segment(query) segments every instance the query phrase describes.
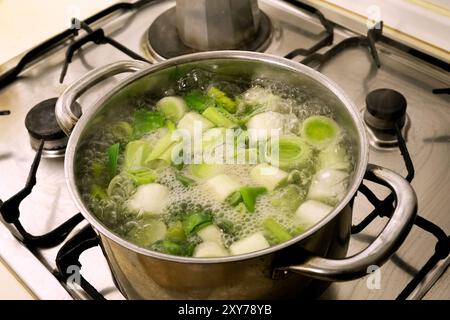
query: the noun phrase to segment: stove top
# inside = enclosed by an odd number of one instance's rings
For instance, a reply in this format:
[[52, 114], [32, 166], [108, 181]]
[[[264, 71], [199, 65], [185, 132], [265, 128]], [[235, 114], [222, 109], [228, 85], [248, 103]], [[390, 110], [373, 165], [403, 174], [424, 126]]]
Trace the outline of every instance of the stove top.
[[[415, 299], [450, 299], [450, 257], [434, 255], [438, 236], [444, 244], [450, 229], [448, 193], [450, 185], [450, 99], [447, 89], [450, 85], [448, 65], [383, 37], [382, 22], [364, 36], [334, 24], [313, 9], [300, 3], [290, 4], [284, 1], [265, 0], [258, 3], [271, 22], [271, 37], [264, 52], [288, 57], [314, 67], [337, 83], [360, 108], [362, 114], [389, 118], [394, 115], [405, 118], [402, 128], [380, 126], [379, 122], [369, 121], [369, 134], [371, 138], [370, 162], [389, 168], [410, 178], [418, 197], [420, 217], [402, 246], [378, 272], [380, 283], [374, 286], [367, 277], [352, 281], [332, 284], [319, 298], [326, 299], [393, 299], [397, 297]], [[164, 57], [152, 54], [148, 42], [152, 22], [175, 5], [174, 1], [140, 1], [141, 5], [132, 8], [128, 5], [116, 5], [105, 18], [93, 17], [80, 24], [81, 28], [75, 42], [71, 31], [65, 33], [55, 42], [49, 42], [45, 50], [36, 50], [24, 58], [30, 61], [17, 78], [13, 71], [0, 78], [0, 83], [11, 82], [0, 89], [0, 197], [9, 207], [20, 206], [20, 225], [30, 235], [42, 235], [62, 225], [52, 237], [24, 237], [13, 215], [0, 215], [0, 256], [39, 299], [85, 299], [93, 298], [78, 286], [64, 282], [55, 262], [62, 245], [53, 245], [66, 236], [71, 242], [87, 223], [83, 221], [70, 197], [65, 181], [62, 155], [64, 148], [59, 132], [40, 127], [39, 110], [52, 104], [65, 88], [93, 68], [120, 60], [132, 58], [155, 63]], [[368, 182], [366, 187], [356, 198], [353, 213], [353, 236], [350, 243], [349, 255], [364, 249], [383, 228], [387, 219], [378, 216], [380, 210], [373, 212], [373, 203], [379, 205], [374, 196], [382, 200], [389, 195], [388, 189]], [[99, 247], [94, 246], [81, 254], [82, 276], [106, 299], [123, 299], [113, 280], [105, 259]], [[377, 113], [373, 90], [387, 88], [397, 91], [390, 96], [396, 104], [390, 115]], [[78, 101], [81, 106], [89, 104], [118, 81], [121, 76], [107, 80], [93, 92], [88, 92]], [[32, 175], [28, 187], [11, 201], [6, 201], [23, 188], [37, 151], [44, 155], [33, 167], [37, 173], [35, 187]], [[3, 67], [6, 71], [18, 62], [12, 61]], [[156, 41], [164, 41], [160, 34]], [[165, 47], [159, 43], [152, 47]], [[408, 161], [408, 152], [413, 163]]]

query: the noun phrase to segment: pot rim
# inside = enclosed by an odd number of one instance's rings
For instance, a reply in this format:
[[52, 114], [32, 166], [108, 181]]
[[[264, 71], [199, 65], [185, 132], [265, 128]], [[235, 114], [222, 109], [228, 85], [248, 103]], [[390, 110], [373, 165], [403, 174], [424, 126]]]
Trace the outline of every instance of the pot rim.
[[[148, 66], [126, 78], [109, 90], [107, 94], [98, 99], [92, 106], [85, 110], [74, 129], [69, 138], [64, 162], [66, 183], [76, 206], [94, 229], [117, 244], [140, 254], [151, 257], [179, 263], [191, 263], [208, 264], [232, 262], [246, 260], [270, 254], [283, 249], [303, 240], [317, 231], [337, 216], [352, 199], [363, 179], [368, 161], [368, 142], [364, 125], [361, 115], [355, 104], [335, 82], [317, 71], [300, 63], [270, 54], [244, 51], [225, 50], [227, 51], [213, 51], [190, 54], [174, 58]], [[353, 175], [353, 184], [347, 191], [346, 195], [333, 210], [330, 214], [305, 232], [285, 242], [262, 250], [244, 254], [213, 258], [200, 258], [177, 256], [158, 252], [138, 246], [122, 238], [111, 231], [96, 218], [82, 200], [75, 183], [74, 160], [76, 150], [80, 136], [93, 115], [116, 93], [141, 77], [171, 67], [181, 64], [198, 61], [213, 60], [241, 60], [254, 61], [268, 64], [292, 71], [302, 73], [323, 85], [335, 95], [345, 106], [355, 124], [361, 144], [359, 150], [359, 160]]]

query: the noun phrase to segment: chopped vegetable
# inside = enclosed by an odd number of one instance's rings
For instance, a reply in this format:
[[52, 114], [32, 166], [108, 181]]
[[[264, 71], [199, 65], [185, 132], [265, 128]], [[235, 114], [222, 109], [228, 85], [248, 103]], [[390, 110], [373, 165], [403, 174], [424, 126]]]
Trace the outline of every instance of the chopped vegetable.
[[219, 89], [215, 87], [210, 87], [207, 93], [209, 97], [213, 98], [215, 101], [216, 105], [223, 108], [229, 112], [231, 113], [235, 113], [237, 109], [237, 102], [229, 97], [222, 91]]
[[305, 227], [309, 227], [315, 224], [321, 220], [330, 213], [333, 209], [333, 207], [318, 201], [312, 200], [307, 200], [299, 206], [296, 212], [296, 221], [301, 225]]
[[215, 242], [206, 241], [199, 244], [198, 244], [194, 250], [193, 255], [194, 257], [203, 258], [207, 258], [222, 257], [227, 256], [230, 254], [229, 253], [225, 247]]
[[156, 108], [162, 113], [163, 113], [166, 118], [176, 123], [181, 119], [188, 110], [186, 103], [183, 98], [174, 96], [165, 97], [158, 101]]
[[276, 167], [266, 164], [259, 164], [252, 168], [250, 175], [253, 181], [257, 185], [262, 185], [270, 191], [274, 190], [277, 187], [283, 184], [286, 180], [288, 176], [288, 173]]
[[192, 179], [186, 176], [176, 172], [175, 177], [184, 187], [189, 187], [193, 185], [195, 185], [195, 180]]
[[133, 129], [129, 123], [124, 121], [120, 121], [120, 122], [115, 123], [112, 128], [112, 133], [116, 139], [122, 139], [126, 140], [130, 138], [132, 136], [133, 130]]
[[243, 94], [243, 102], [248, 105], [255, 105], [260, 107], [266, 110], [276, 111], [279, 109], [279, 105], [283, 104], [283, 99], [279, 96], [273, 94], [271, 90], [266, 88], [258, 87], [252, 87]]
[[265, 238], [261, 232], [257, 232], [246, 237], [233, 243], [229, 248], [232, 255], [238, 255], [265, 249], [271, 246], [270, 245]]
[[190, 169], [190, 173], [195, 177], [201, 179], [206, 179], [216, 175], [222, 172], [223, 172], [223, 168], [221, 165], [215, 164], [209, 164], [203, 163], [201, 164], [192, 164], [189, 169]]
[[302, 125], [301, 133], [303, 138], [310, 144], [318, 148], [324, 148], [330, 144], [338, 141], [340, 137], [340, 129], [337, 123], [333, 119], [323, 116], [311, 116], [304, 121]]
[[238, 191], [241, 186], [240, 184], [230, 177], [224, 174], [219, 174], [207, 180], [205, 184], [213, 193], [216, 198], [221, 202], [225, 201], [233, 192]]
[[152, 150], [148, 156], [145, 160], [145, 162], [148, 162], [157, 159], [167, 150], [178, 140], [171, 132], [167, 132], [163, 137], [159, 139], [153, 147]]
[[144, 247], [148, 247], [157, 241], [165, 238], [167, 230], [166, 225], [161, 221], [154, 219], [147, 219], [143, 226], [137, 226], [130, 230], [128, 234], [128, 238], [133, 242], [140, 246]]
[[284, 126], [285, 118], [281, 113], [269, 111], [255, 115], [247, 122], [247, 127], [249, 131], [250, 138], [255, 141], [256, 140], [266, 140], [272, 136], [276, 132], [280, 134]]
[[118, 174], [110, 181], [108, 186], [107, 189], [107, 195], [109, 196], [120, 195], [123, 197], [127, 197], [134, 191], [135, 187], [134, 183], [133, 182], [128, 175]]
[[265, 187], [243, 187], [238, 191], [240, 191], [243, 201], [244, 204], [247, 210], [252, 213], [255, 212], [255, 206], [257, 197], [262, 194], [268, 191]]
[[238, 191], [237, 191], [233, 193], [225, 200], [232, 206], [235, 206], [239, 204], [239, 203], [243, 201], [241, 193]]
[[191, 136], [192, 138], [194, 135], [194, 130], [197, 126], [200, 130], [200, 132], [202, 132], [214, 127], [214, 124], [199, 114], [194, 112], [190, 112], [186, 114], [185, 114], [181, 120], [179, 122], [177, 126], [177, 129], [182, 129], [187, 130], [187, 131]]
[[108, 157], [108, 162], [107, 164], [108, 172], [111, 180], [117, 173], [118, 160], [119, 156], [120, 145], [121, 144], [117, 143], [110, 146], [107, 151]]
[[308, 194], [308, 198], [311, 199], [325, 202], [330, 204], [334, 204], [341, 200], [344, 197], [347, 190], [348, 178], [349, 174], [342, 171], [330, 169], [325, 169], [316, 173], [313, 177], [309, 190]]
[[184, 99], [188, 107], [191, 109], [201, 113], [207, 109], [208, 107], [212, 107], [216, 105], [215, 104], [214, 99], [210, 97], [197, 92], [192, 92], [184, 97]]
[[169, 227], [167, 231], [166, 238], [170, 240], [184, 240], [186, 239], [186, 235], [183, 228], [181, 221], [177, 221], [177, 222], [173, 224]]
[[202, 115], [217, 126], [227, 128], [233, 128], [237, 126], [239, 125], [234, 121], [233, 122], [233, 117], [226, 111], [218, 108], [212, 107], [208, 107], [202, 114]]
[[165, 120], [161, 113], [153, 111], [137, 110], [134, 115], [133, 133], [135, 138], [139, 138], [146, 134], [151, 132], [159, 128], [163, 128], [165, 124]]
[[271, 149], [268, 155], [269, 161], [272, 165], [277, 166], [284, 170], [290, 170], [298, 168], [302, 168], [312, 164], [312, 160], [313, 154], [311, 149], [309, 145], [305, 143], [302, 139], [292, 135], [293, 136], [283, 136], [279, 137], [278, 144], [279, 145], [274, 147], [278, 147], [278, 153], [271, 145]]
[[192, 256], [194, 249], [195, 245], [192, 243], [186, 241], [176, 240], [170, 240], [164, 239], [166, 240], [161, 240], [156, 242], [152, 245], [152, 249], [163, 253], [181, 256]]
[[344, 148], [338, 144], [332, 144], [320, 151], [317, 159], [318, 163], [317, 168], [318, 170], [327, 169], [332, 169], [341, 170], [349, 172], [351, 169], [351, 162]]
[[263, 222], [263, 226], [265, 231], [269, 237], [271, 239], [272, 239], [275, 244], [278, 244], [286, 241], [292, 238], [291, 234], [280, 224], [272, 218], [268, 218]]
[[165, 186], [160, 184], [154, 183], [143, 185], [138, 187], [135, 193], [128, 202], [128, 208], [132, 211], [134, 211], [148, 215], [158, 215], [162, 213], [166, 206], [168, 201], [169, 189]]
[[273, 206], [286, 208], [290, 210], [291, 212], [295, 210], [303, 200], [305, 196], [303, 189], [298, 186], [293, 184], [290, 184], [278, 189], [272, 194], [271, 199], [271, 203]]
[[145, 140], [136, 140], [128, 143], [126, 147], [125, 152], [124, 166], [127, 171], [137, 171], [141, 170], [146, 167], [144, 163], [146, 158], [147, 158], [151, 151], [150, 143]]
[[197, 232], [198, 236], [205, 242], [215, 242], [221, 245], [222, 245], [222, 233], [220, 229], [215, 225], [212, 224], [204, 228]]
[[90, 195], [95, 198], [99, 199], [99, 200], [107, 198], [107, 194], [104, 189], [99, 186], [95, 184], [93, 186], [92, 184]]
[[195, 211], [197, 212], [193, 212], [189, 213], [183, 217], [182, 223], [185, 234], [188, 235], [197, 233], [198, 231], [212, 223], [212, 217], [210, 214], [200, 211]]
[[155, 172], [151, 169], [140, 169], [142, 170], [129, 171], [128, 173], [135, 184], [137, 186], [138, 186], [151, 183], [155, 181], [157, 177]]
[[99, 180], [101, 179], [103, 174], [106, 169], [106, 165], [102, 162], [93, 162], [91, 165], [91, 173], [95, 180]]

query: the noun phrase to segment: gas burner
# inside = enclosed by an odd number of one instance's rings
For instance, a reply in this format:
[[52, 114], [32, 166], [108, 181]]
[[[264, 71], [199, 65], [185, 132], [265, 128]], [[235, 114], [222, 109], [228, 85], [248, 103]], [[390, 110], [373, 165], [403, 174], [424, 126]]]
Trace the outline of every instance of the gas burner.
[[[176, 8], [173, 7], [160, 15], [152, 24], [144, 37], [144, 48], [151, 57], [159, 61], [171, 58], [178, 56], [203, 51], [185, 45], [180, 38], [177, 30], [176, 15]], [[255, 51], [262, 52], [266, 50], [270, 43], [272, 36], [272, 24], [269, 18], [264, 12], [260, 11], [259, 28], [254, 38], [250, 41], [237, 48], [233, 48], [236, 50]]]
[[[30, 142], [33, 149], [38, 151], [41, 139], [45, 141], [42, 153], [42, 157], [47, 158], [55, 158], [64, 156], [68, 138], [59, 126], [56, 119], [55, 112], [55, 106], [58, 98], [51, 98], [40, 102], [31, 109], [27, 114], [25, 120], [25, 125], [30, 136]], [[78, 103], [74, 103], [73, 108], [74, 113], [81, 116], [81, 108]]]
[[400, 93], [392, 89], [382, 88], [370, 92], [366, 97], [366, 107], [364, 111], [364, 120], [368, 130], [371, 146], [378, 148], [393, 148], [398, 146], [398, 143], [396, 131], [396, 125], [402, 132], [404, 136], [409, 125], [409, 119], [406, 113], [407, 102], [404, 96]]

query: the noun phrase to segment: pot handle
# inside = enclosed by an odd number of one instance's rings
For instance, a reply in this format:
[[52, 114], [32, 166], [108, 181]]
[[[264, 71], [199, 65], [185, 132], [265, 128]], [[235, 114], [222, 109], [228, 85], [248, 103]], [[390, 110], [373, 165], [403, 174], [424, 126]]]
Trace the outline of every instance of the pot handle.
[[411, 186], [404, 178], [390, 170], [373, 164], [369, 164], [366, 171], [365, 179], [381, 184], [389, 188], [394, 194], [396, 198], [396, 205], [395, 210], [386, 226], [374, 241], [364, 250], [350, 257], [339, 259], [330, 259], [316, 256], [308, 252], [305, 260], [302, 264], [275, 268], [273, 278], [279, 278], [280, 274], [288, 271], [327, 281], [345, 281], [355, 279], [367, 275], [369, 266], [375, 265], [380, 266], [389, 259], [392, 254], [400, 247], [410, 230], [415, 220], [417, 209], [417, 198], [415, 193]]
[[100, 67], [90, 71], [84, 76], [67, 87], [57, 101], [55, 108], [55, 112], [57, 121], [62, 130], [69, 136], [80, 117], [82, 115], [72, 108], [72, 104], [86, 91], [93, 86], [110, 77], [121, 73], [138, 71], [148, 66], [149, 64], [141, 61], [133, 60], [123, 60], [125, 61], [120, 61]]

